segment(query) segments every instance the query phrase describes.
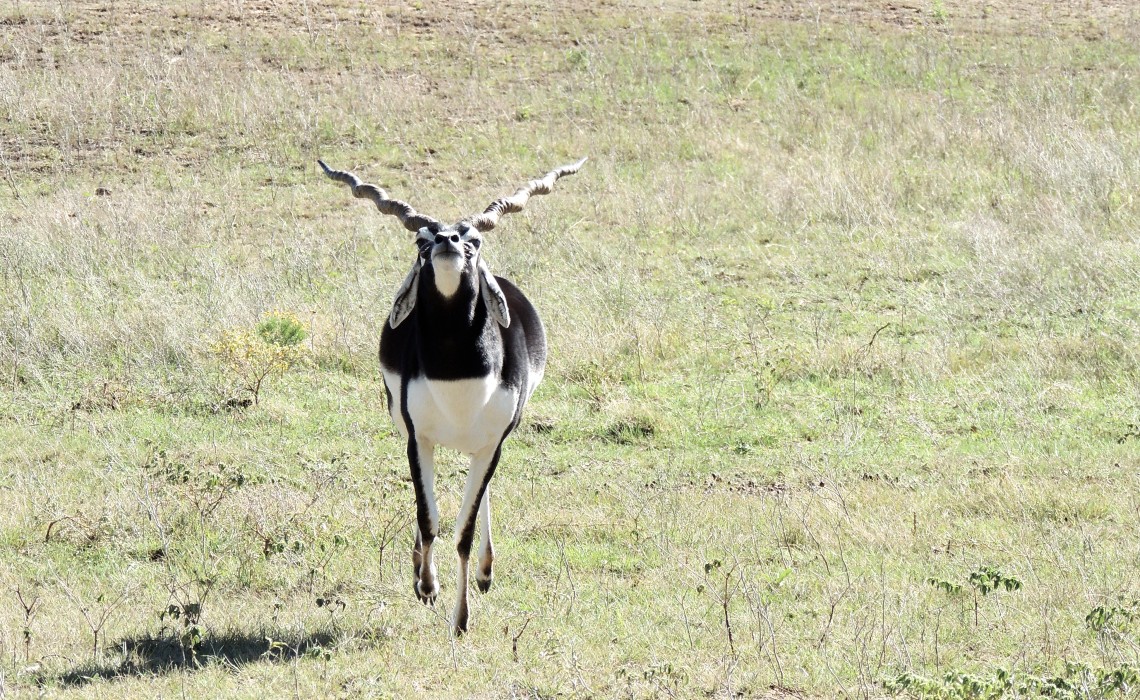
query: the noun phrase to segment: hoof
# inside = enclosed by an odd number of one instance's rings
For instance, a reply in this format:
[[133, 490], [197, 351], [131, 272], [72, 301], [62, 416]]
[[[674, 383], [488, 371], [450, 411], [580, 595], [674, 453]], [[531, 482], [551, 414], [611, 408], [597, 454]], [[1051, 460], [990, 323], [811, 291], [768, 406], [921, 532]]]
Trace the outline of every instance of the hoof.
[[484, 579], [476, 577], [476, 584], [478, 589], [481, 593], [485, 593], [489, 591], [491, 587], [493, 578], [489, 577]]
[[452, 623], [452, 633], [454, 637], [458, 638], [463, 636], [467, 631], [467, 614], [464, 612], [461, 616], [457, 617]]
[[421, 579], [414, 582], [414, 591], [417, 597], [421, 602], [433, 607], [439, 592], [438, 586], [432, 586], [429, 590], [424, 590]]

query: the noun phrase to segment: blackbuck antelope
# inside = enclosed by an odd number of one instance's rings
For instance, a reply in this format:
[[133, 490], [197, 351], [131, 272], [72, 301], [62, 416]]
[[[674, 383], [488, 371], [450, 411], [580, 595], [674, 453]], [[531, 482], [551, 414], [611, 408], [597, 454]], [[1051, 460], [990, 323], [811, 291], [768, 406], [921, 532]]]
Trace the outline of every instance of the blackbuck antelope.
[[320, 164], [327, 176], [350, 186], [355, 197], [372, 200], [382, 213], [396, 216], [415, 237], [418, 251], [409, 273], [398, 290], [381, 336], [379, 353], [389, 412], [401, 435], [407, 438], [407, 452], [415, 494], [417, 519], [412, 556], [415, 594], [426, 603], [433, 604], [439, 592], [432, 548], [439, 531], [439, 518], [434, 489], [434, 450], [438, 444], [468, 454], [472, 458], [457, 519], [458, 587], [451, 624], [454, 635], [465, 633], [468, 622], [468, 562], [477, 519], [480, 525], [479, 565], [475, 577], [481, 592], [491, 587], [493, 559], [489, 484], [500, 458], [503, 442], [519, 422], [524, 406], [543, 376], [547, 351], [544, 328], [536, 309], [512, 282], [492, 275], [481, 255], [482, 233], [493, 229], [502, 215], [522, 211], [531, 195], [549, 193], [557, 179], [578, 172], [586, 159], [560, 167], [489, 205], [483, 213], [448, 225], [419, 213], [403, 201], [392, 199], [379, 186], [362, 183], [355, 175]]

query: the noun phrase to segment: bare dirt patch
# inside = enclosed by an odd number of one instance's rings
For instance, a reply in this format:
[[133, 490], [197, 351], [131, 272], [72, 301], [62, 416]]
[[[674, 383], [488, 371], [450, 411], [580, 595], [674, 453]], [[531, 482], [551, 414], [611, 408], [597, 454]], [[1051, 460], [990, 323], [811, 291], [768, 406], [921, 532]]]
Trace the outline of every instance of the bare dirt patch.
[[1140, 27], [1140, 11], [1135, 3], [1124, 0], [1101, 0], [1096, 2], [1058, 3], [1041, 0], [990, 2], [983, 0], [963, 0], [955, 2], [883, 0], [879, 1], [851, 0], [844, 2], [800, 2], [779, 0], [752, 3], [747, 10], [755, 16], [788, 21], [838, 25], [854, 23], [873, 27], [915, 29], [925, 28], [955, 32], [998, 35], [1067, 36], [1079, 35], [1091, 39], [1136, 37]]
[[[344, 2], [307, 3], [296, 0], [264, 0], [260, 2], [142, 3], [109, 6], [99, 3], [69, 3], [64, 11], [55, 3], [21, 3], [0, 11], [0, 47], [8, 33], [38, 31], [49, 37], [63, 32], [69, 41], [84, 43], [181, 28], [227, 33], [231, 31], [289, 33], [314, 37], [354, 26], [382, 32], [424, 34], [489, 34], [514, 42], [536, 37], [535, 24], [560, 18], [567, 19], [616, 14], [606, 1], [537, 6], [517, 1], [488, 3], [472, 0], [462, 3], [425, 2], [380, 5]], [[627, 4], [617, 13], [636, 23], [650, 11], [655, 17], [706, 18], [737, 17], [743, 21], [770, 20], [833, 26], [858, 25], [893, 30], [935, 29], [955, 33], [1043, 36], [1082, 36], [1090, 40], [1140, 37], [1140, 7], [1129, 0], [1103, 0], [1061, 3], [1039, 0], [989, 2], [985, 0], [848, 0], [836, 2], [799, 2], [795, 0], [761, 0], [749, 3], [679, 0]]]

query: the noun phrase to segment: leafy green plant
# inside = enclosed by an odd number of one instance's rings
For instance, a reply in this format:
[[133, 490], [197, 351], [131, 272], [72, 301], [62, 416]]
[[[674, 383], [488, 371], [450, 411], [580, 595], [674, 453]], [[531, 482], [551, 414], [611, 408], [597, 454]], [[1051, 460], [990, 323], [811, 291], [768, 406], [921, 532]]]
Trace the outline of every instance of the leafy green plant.
[[305, 348], [301, 343], [307, 336], [307, 331], [299, 319], [291, 313], [275, 311], [266, 314], [254, 329], [231, 329], [224, 331], [216, 341], [210, 345], [210, 351], [241, 384], [243, 389], [251, 394], [254, 406], [258, 404], [263, 383], [270, 375], [283, 373], [304, 360], [306, 356]]
[[961, 585], [945, 580], [929, 577], [926, 581], [928, 584], [943, 591], [949, 595], [955, 595], [960, 593], [962, 589]]
[[[990, 593], [1003, 589], [1012, 592], [1022, 588], [1022, 582], [1015, 577], [1004, 574], [1000, 569], [986, 565], [979, 568], [968, 575], [967, 582], [973, 589], [974, 615], [975, 626], [979, 625], [979, 609], [978, 598], [979, 594], [984, 597]], [[956, 596], [962, 592], [964, 585], [930, 576], [925, 582], [951, 596]]]
[[1003, 589], [1011, 592], [1021, 589], [1022, 583], [1019, 579], [1003, 574], [997, 567], [983, 566], [969, 575], [968, 582], [974, 589], [974, 616], [975, 626], [979, 625], [979, 615], [978, 594], [985, 596], [992, 592]]
[[165, 626], [167, 619], [177, 623], [176, 636], [183, 653], [190, 653], [183, 661], [197, 665], [197, 655], [203, 639], [203, 631], [200, 622], [202, 611], [202, 602], [172, 602], [164, 610], [159, 613], [159, 621]]
[[1126, 626], [1136, 619], [1138, 615], [1135, 603], [1119, 605], [1103, 605], [1095, 607], [1086, 615], [1085, 622], [1087, 628], [1098, 633], [1117, 631]]
[[1000, 700], [1004, 698], [1052, 698], [1058, 700], [1098, 700], [1116, 697], [1128, 697], [1136, 690], [1140, 677], [1133, 666], [1126, 664], [1113, 668], [1095, 669], [1080, 662], [1067, 662], [1059, 674], [1041, 676], [996, 668], [988, 676], [950, 671], [938, 677], [931, 677], [905, 672], [883, 683], [886, 690], [897, 695], [903, 694], [921, 700]]
[[1003, 574], [999, 569], [988, 566], [984, 566], [970, 574], [968, 580], [975, 590], [983, 595], [1002, 589], [1009, 591], [1019, 590], [1022, 586], [1022, 582], [1017, 578]]

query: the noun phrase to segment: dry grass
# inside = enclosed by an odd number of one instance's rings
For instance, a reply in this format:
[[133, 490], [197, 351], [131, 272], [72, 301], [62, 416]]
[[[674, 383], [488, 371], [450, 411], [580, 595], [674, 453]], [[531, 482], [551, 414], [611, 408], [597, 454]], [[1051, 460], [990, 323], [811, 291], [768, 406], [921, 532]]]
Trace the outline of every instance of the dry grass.
[[[16, 3], [0, 8], [0, 579], [0, 695], [89, 696], [881, 697], [901, 675], [1064, 676], [1067, 661], [1104, 671], [1135, 667], [1140, 427], [1140, 159], [1138, 13], [1129, 3], [593, 3], [576, 8], [503, 3], [381, 5], [343, 2]], [[407, 544], [411, 502], [401, 444], [386, 424], [374, 351], [389, 299], [409, 261], [399, 229], [319, 176], [316, 157], [357, 171], [441, 219], [472, 213], [528, 177], [584, 153], [589, 166], [498, 229], [486, 248], [496, 271], [517, 280], [545, 315], [553, 347], [550, 371], [494, 482], [498, 568], [494, 591], [473, 601], [472, 633], [451, 641], [443, 613], [420, 606], [409, 591]], [[208, 349], [227, 329], [247, 329], [274, 308], [294, 313], [309, 326], [308, 366], [270, 379], [258, 406], [241, 408], [241, 390]], [[972, 599], [966, 577], [986, 564], [1018, 577], [1024, 587]], [[463, 461], [442, 459], [441, 510], [455, 514]], [[970, 698], [961, 682], [900, 692]], [[1085, 618], [1096, 607], [1119, 610], [1111, 624], [1092, 630]], [[445, 598], [451, 594], [451, 557], [440, 557]], [[946, 594], [927, 579], [966, 585], [966, 594]], [[1070, 697], [1103, 697], [1093, 686]]]

